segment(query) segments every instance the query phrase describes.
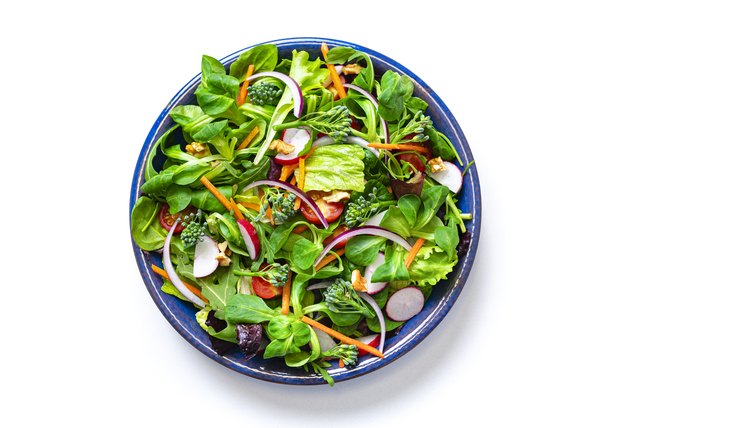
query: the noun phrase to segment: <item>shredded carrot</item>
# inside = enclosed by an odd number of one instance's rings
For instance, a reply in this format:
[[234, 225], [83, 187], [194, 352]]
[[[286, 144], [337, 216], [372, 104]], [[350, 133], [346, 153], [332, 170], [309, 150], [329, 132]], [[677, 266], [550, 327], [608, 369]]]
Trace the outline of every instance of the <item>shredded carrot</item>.
[[[184, 281], [183, 282], [188, 289], [202, 300], [207, 303], [209, 302], [196, 287]], [[162, 277], [167, 280], [169, 279], [167, 272], [152, 263], [151, 267], [154, 272]]]
[[410, 150], [425, 154], [429, 154], [430, 153], [428, 149], [424, 147], [420, 146], [405, 144], [387, 144], [375, 143], [371, 143], [367, 146], [378, 149], [391, 150]]
[[418, 238], [414, 245], [413, 244], [412, 248], [407, 255], [405, 261], [405, 267], [408, 269], [411, 264], [414, 260], [418, 252], [422, 246], [424, 244], [425, 240], [424, 238]]
[[344, 368], [345, 364], [344, 365], [344, 361], [343, 359], [339, 359], [339, 366], [340, 368]]
[[299, 160], [299, 186], [297, 186], [301, 189], [304, 189], [305, 177], [305, 157], [301, 157]]
[[344, 343], [356, 346], [357, 348], [384, 359], [384, 355], [377, 349], [371, 346], [349, 337], [318, 322], [308, 317], [303, 315], [300, 320], [305, 323], [326, 333]]
[[241, 150], [245, 148], [250, 144], [251, 140], [255, 138], [255, 136], [257, 136], [259, 132], [259, 127], [257, 126], [256, 125], [238, 147], [237, 150]]
[[237, 105], [240, 106], [245, 103], [249, 82], [247, 79], [253, 74], [254, 70], [254, 64], [249, 64], [245, 79], [242, 84], [238, 96], [237, 101]]
[[[338, 73], [337, 73], [333, 64], [327, 64], [327, 67], [338, 96], [340, 99], [347, 97], [346, 91], [341, 81]], [[329, 50], [327, 45], [324, 41], [321, 46], [321, 51], [325, 60], [327, 56]]]
[[281, 181], [286, 181], [293, 172], [298, 166], [298, 164], [292, 164], [290, 165], [285, 165], [282, 167], [279, 179]]
[[260, 212], [260, 206], [257, 204], [246, 202], [240, 202], [239, 205], [241, 205], [252, 210], [257, 211], [255, 212]]
[[290, 300], [291, 288], [291, 276], [287, 281], [283, 287], [282, 292], [282, 307], [281, 312], [284, 316], [289, 313]]
[[323, 258], [315, 267], [316, 270], [319, 270], [337, 258], [337, 256], [339, 257], [344, 254], [345, 250], [346, 249], [339, 249], [334, 252], [334, 254], [330, 254]]
[[273, 215], [271, 210], [272, 209], [268, 208], [266, 210], [266, 216], [269, 220], [272, 226], [273, 225], [274, 225]]
[[237, 220], [244, 220], [244, 216], [243, 215], [239, 209], [237, 204], [232, 197], [231, 199], [230, 197], [230, 201], [232, 205], [234, 215]]
[[296, 234], [300, 234], [305, 231], [309, 229], [308, 228], [306, 225], [299, 225], [292, 230], [292, 233]]
[[296, 181], [296, 176], [293, 175], [289, 182], [290, 184], [295, 185], [296, 185], [297, 179]]
[[233, 208], [231, 204], [224, 195], [220, 193], [216, 187], [211, 183], [209, 179], [204, 176], [199, 179], [203, 185], [208, 189], [210, 193], [216, 197], [229, 212], [233, 212]]

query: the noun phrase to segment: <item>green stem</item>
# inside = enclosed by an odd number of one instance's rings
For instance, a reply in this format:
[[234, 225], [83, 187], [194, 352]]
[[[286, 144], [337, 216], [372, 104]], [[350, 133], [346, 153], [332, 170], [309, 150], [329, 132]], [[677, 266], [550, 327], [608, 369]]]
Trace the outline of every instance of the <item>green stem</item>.
[[305, 121], [298, 120], [296, 121], [283, 123], [276, 125], [275, 125], [271, 128], [275, 131], [298, 127], [305, 125]]

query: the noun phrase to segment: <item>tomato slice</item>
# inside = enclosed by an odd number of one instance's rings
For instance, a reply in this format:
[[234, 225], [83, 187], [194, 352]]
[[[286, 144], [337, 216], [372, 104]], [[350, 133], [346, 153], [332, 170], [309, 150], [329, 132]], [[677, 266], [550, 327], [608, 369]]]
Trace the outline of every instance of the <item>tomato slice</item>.
[[[165, 230], [169, 231], [172, 227], [174, 223], [177, 219], [181, 218], [189, 214], [198, 212], [197, 210], [191, 206], [182, 211], [175, 214], [170, 214], [168, 204], [163, 204], [159, 212], [159, 220], [161, 225]], [[179, 234], [183, 231], [184, 227], [180, 222], [175, 228], [174, 234]]]
[[[316, 204], [321, 211], [327, 222], [333, 222], [341, 215], [344, 209], [344, 203], [339, 202], [329, 203], [320, 199], [315, 201]], [[308, 204], [303, 203], [300, 210], [303, 216], [312, 223], [318, 225], [322, 225], [322, 222], [318, 218], [312, 208]]]
[[261, 278], [257, 277], [252, 277], [252, 282], [251, 282], [254, 293], [258, 296], [264, 299], [270, 299], [278, 296], [282, 294], [282, 287], [276, 287], [267, 281]]
[[[349, 228], [344, 225], [340, 225], [334, 229], [332, 235], [324, 239], [323, 244], [326, 245], [339, 235], [349, 230]], [[335, 249], [340, 249], [344, 248], [348, 240], [343, 240], [334, 246]]]
[[423, 172], [425, 171], [425, 165], [418, 155], [411, 153], [407, 153], [403, 154], [400, 154], [396, 156], [398, 160], [407, 162], [412, 164], [418, 171]]

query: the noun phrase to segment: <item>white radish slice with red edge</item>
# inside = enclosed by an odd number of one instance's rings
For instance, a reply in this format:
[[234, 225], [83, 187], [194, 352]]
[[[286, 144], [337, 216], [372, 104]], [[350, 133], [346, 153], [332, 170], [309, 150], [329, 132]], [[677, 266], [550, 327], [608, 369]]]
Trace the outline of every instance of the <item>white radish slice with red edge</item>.
[[459, 167], [452, 163], [444, 161], [445, 170], [433, 173], [430, 171], [429, 176], [439, 183], [445, 186], [454, 193], [457, 193], [461, 190], [463, 182], [463, 175]]
[[245, 219], [241, 219], [236, 221], [239, 226], [240, 232], [247, 247], [249, 256], [253, 260], [255, 260], [260, 252], [260, 242], [256, 231], [254, 227], [250, 222]]
[[299, 163], [299, 155], [310, 141], [311, 135], [307, 129], [303, 128], [291, 128], [283, 131], [281, 139], [286, 143], [294, 147], [293, 151], [287, 154], [279, 152], [274, 158], [276, 162], [282, 165], [289, 165]]
[[202, 308], [205, 307], [205, 303], [197, 296], [191, 292], [178, 276], [171, 261], [170, 249], [171, 241], [175, 228], [180, 223], [176, 220], [165, 238], [165, 243], [163, 249], [163, 265], [169, 279], [176, 288], [189, 300], [196, 305]]
[[385, 215], [386, 211], [383, 211], [377, 214], [376, 214], [365, 222], [364, 225], [369, 226], [379, 226]]
[[383, 253], [378, 253], [374, 262], [366, 267], [363, 275], [366, 281], [365, 285], [367, 290], [367, 293], [371, 295], [376, 294], [381, 291], [387, 286], [387, 282], [380, 282], [372, 283], [371, 279], [375, 270], [380, 266], [385, 263], [385, 257]]
[[411, 286], [399, 290], [390, 296], [385, 307], [386, 313], [389, 318], [396, 322], [406, 321], [420, 312], [424, 305], [424, 296], [421, 290], [416, 287]]
[[335, 346], [336, 346], [336, 342], [332, 339], [330, 335], [316, 328], [313, 329], [317, 337], [320, 347], [321, 352], [327, 351]]
[[193, 269], [193, 275], [197, 278], [203, 278], [213, 273], [217, 268], [219, 264], [217, 257], [221, 253], [215, 241], [207, 235], [203, 235], [199, 241], [195, 244], [195, 253]]
[[[373, 347], [378, 347], [381, 352], [384, 350], [379, 346], [381, 342], [380, 338], [380, 334], [371, 334], [373, 335], [364, 336], [357, 339], [359, 341], [365, 344], [369, 345]], [[360, 357], [364, 356], [368, 354], [368, 352], [360, 349], [358, 353]]]

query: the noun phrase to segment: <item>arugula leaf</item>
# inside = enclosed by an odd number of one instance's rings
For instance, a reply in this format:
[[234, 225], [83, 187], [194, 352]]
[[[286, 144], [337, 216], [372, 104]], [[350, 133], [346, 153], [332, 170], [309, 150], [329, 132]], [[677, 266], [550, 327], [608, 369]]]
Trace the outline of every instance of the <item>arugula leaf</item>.
[[[219, 267], [215, 273], [206, 278], [201, 278], [197, 281], [201, 287], [202, 294], [208, 299], [210, 305], [217, 311], [223, 311], [226, 307], [230, 300], [236, 293], [236, 285], [238, 281], [238, 276], [234, 275], [232, 267]], [[232, 258], [232, 263], [236, 265], [239, 260], [235, 254]]]
[[345, 247], [345, 255], [353, 264], [360, 266], [366, 266], [374, 262], [386, 239], [378, 236], [369, 236], [359, 235], [348, 240]]
[[259, 297], [254, 295], [238, 294], [234, 294], [229, 300], [225, 308], [225, 317], [228, 322], [236, 323], [247, 323], [254, 324], [269, 321], [277, 316], [277, 311], [270, 309], [264, 301]]
[[278, 61], [278, 48], [272, 44], [265, 44], [256, 46], [241, 54], [230, 66], [229, 74], [238, 79], [244, 79], [249, 65], [254, 64], [254, 73], [272, 71]]
[[160, 208], [160, 204], [146, 196], [141, 196], [136, 202], [131, 213], [131, 234], [136, 244], [142, 249], [146, 251], [152, 251], [163, 247], [167, 232], [161, 225], [157, 218]]
[[383, 75], [381, 82], [381, 92], [378, 96], [379, 107], [378, 111], [381, 117], [388, 121], [398, 121], [401, 117], [405, 107], [405, 101], [411, 97], [414, 88], [413, 83], [409, 77], [404, 75], [400, 75], [388, 69]]

